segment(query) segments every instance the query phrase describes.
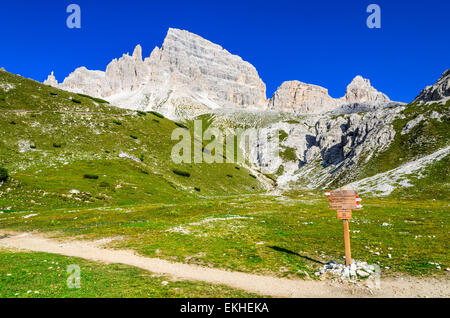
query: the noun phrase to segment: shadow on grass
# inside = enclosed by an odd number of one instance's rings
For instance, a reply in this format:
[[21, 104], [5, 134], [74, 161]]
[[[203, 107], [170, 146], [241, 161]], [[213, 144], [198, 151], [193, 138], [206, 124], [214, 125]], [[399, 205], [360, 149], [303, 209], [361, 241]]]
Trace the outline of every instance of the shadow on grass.
[[269, 248], [279, 252], [281, 252], [297, 256], [316, 263], [324, 265], [327, 263], [317, 260], [313, 259], [307, 256], [302, 255], [287, 249], [281, 247], [275, 246], [268, 246]]

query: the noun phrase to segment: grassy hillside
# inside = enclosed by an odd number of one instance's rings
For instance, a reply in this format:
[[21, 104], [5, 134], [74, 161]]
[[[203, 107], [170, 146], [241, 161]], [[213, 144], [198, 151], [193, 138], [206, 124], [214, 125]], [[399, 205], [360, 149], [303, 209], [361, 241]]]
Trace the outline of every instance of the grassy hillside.
[[35, 208], [117, 204], [130, 204], [144, 202], [159, 203], [179, 202], [204, 196], [261, 192], [262, 188], [258, 181], [245, 169], [232, 164], [174, 164], [170, 158], [172, 148], [178, 141], [171, 141], [172, 131], [180, 126], [156, 113], [135, 112], [114, 107], [101, 100], [60, 90], [5, 72], [0, 72], [0, 166], [8, 170], [9, 178], [0, 188], [0, 210], [7, 207], [16, 210]]
[[[450, 100], [445, 104], [434, 103], [428, 104], [410, 103], [402, 112], [402, 118], [398, 118], [393, 122], [393, 126], [396, 132], [394, 140], [388, 148], [383, 152], [371, 158], [367, 163], [360, 167], [359, 173], [356, 179], [360, 179], [388, 171], [408, 162], [424, 157], [450, 145]], [[450, 197], [450, 187], [448, 177], [450, 174], [447, 155], [444, 159], [432, 164], [421, 173], [410, 180], [413, 187], [404, 188], [396, 190], [393, 194], [395, 196], [408, 197], [444, 199]], [[406, 125], [415, 119], [419, 122], [409, 130], [405, 129]]]

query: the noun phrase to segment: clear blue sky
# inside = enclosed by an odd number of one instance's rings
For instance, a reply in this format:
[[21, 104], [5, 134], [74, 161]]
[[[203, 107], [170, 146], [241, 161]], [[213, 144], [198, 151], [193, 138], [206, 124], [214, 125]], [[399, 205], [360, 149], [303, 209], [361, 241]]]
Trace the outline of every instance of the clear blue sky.
[[[409, 102], [427, 85], [434, 83], [445, 69], [450, 68], [450, 34], [449, 29], [450, 1], [444, 0], [369, 0], [347, 1], [325, 0], [318, 1], [286, 0], [267, 1], [257, 0], [195, 0], [190, 1], [170, 0], [69, 0], [47, 0], [31, 1], [17, 0], [0, 2], [0, 66], [5, 67], [8, 71], [41, 81], [53, 70], [59, 82], [78, 66], [85, 66], [91, 69], [105, 70], [107, 63], [127, 52], [131, 53], [136, 44], [140, 43], [147, 57], [153, 48], [161, 45], [169, 27], [186, 29], [222, 46], [232, 53], [240, 56], [254, 65], [267, 86], [268, 98], [284, 80], [298, 80], [327, 87], [333, 97], [343, 96], [347, 85], [355, 75], [359, 74], [370, 79], [375, 87], [385, 93], [394, 100]], [[65, 22], [67, 17], [66, 8], [71, 3], [80, 4], [82, 11], [82, 26], [80, 30], [68, 29]], [[380, 4], [382, 23], [381, 29], [370, 29], [366, 27], [366, 7], [372, 3]]]

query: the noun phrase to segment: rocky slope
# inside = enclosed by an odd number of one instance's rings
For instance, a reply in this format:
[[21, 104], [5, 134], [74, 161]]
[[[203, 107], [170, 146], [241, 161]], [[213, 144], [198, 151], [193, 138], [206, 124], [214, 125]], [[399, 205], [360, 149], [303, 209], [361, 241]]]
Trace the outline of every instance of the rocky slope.
[[415, 101], [420, 102], [433, 102], [442, 101], [444, 102], [450, 99], [450, 68], [444, 72], [439, 80], [432, 86], [428, 86], [416, 97]]
[[[299, 188], [318, 189], [331, 188], [348, 184], [367, 193], [382, 195], [401, 192], [401, 188], [409, 189], [403, 195], [415, 194], [420, 195], [434, 191], [434, 197], [450, 192], [446, 177], [450, 172], [444, 163], [448, 161], [450, 138], [448, 126], [450, 118], [450, 103], [436, 103], [424, 106], [416, 101], [410, 104], [393, 107], [376, 107], [368, 111], [349, 114], [314, 114], [306, 115], [271, 112], [272, 113], [237, 112], [225, 114], [216, 111], [210, 119], [214, 125], [221, 128], [232, 127], [255, 127], [260, 129], [260, 137], [253, 139], [250, 148], [241, 147], [251, 165], [276, 179], [278, 187], [284, 189], [294, 189]], [[369, 94], [374, 101], [384, 102], [383, 95]], [[269, 151], [277, 147], [277, 137], [279, 137], [279, 158]], [[438, 90], [442, 83], [440, 79], [431, 89]], [[295, 83], [296, 88], [303, 83]]]

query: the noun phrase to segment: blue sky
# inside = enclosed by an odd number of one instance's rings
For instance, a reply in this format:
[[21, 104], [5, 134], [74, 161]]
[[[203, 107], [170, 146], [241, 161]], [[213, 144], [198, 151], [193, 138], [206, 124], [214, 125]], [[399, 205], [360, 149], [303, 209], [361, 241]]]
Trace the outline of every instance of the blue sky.
[[[333, 97], [342, 97], [348, 84], [357, 73], [368, 78], [376, 88], [395, 100], [409, 102], [426, 86], [434, 83], [445, 69], [450, 68], [450, 39], [448, 21], [450, 14], [450, 1], [442, 0], [411, 1], [397, 0], [322, 1], [280, 0], [274, 1], [234, 0], [158, 1], [148, 0], [78, 0], [32, 1], [17, 0], [0, 2], [0, 30], [1, 34], [0, 65], [11, 72], [41, 81], [53, 70], [59, 82], [78, 66], [85, 66], [91, 69], [105, 70], [107, 63], [127, 52], [131, 53], [136, 44], [140, 43], [147, 57], [153, 48], [161, 45], [169, 26], [188, 30], [221, 45], [233, 54], [237, 54], [254, 65], [267, 86], [268, 98], [284, 80], [298, 80], [327, 87]], [[82, 12], [82, 28], [78, 30], [66, 28], [66, 7], [72, 3], [80, 4]], [[366, 25], [366, 8], [371, 2], [381, 6], [381, 29], [369, 29]]]

